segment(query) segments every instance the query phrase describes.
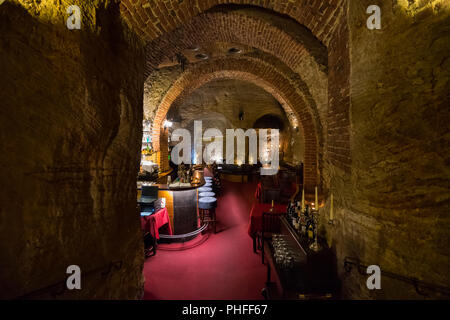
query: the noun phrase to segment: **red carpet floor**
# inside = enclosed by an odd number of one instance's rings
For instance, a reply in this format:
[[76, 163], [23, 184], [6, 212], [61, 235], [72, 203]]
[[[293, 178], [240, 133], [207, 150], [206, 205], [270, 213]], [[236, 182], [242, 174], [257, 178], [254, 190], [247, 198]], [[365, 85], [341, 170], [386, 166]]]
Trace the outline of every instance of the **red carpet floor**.
[[[252, 183], [233, 183], [224, 181], [222, 194], [219, 198], [216, 213], [219, 223], [217, 227], [217, 234], [212, 234], [195, 239], [182, 245], [160, 245], [156, 255], [147, 259], [144, 266], [145, 286], [145, 299], [172, 299], [176, 300], [189, 299], [197, 300], [210, 299], [214, 300], [225, 299], [262, 299], [261, 290], [264, 286], [266, 271], [265, 266], [261, 264], [260, 255], [254, 254], [252, 248], [252, 241], [247, 232], [250, 210], [256, 185]], [[186, 250], [174, 250], [181, 247]]]

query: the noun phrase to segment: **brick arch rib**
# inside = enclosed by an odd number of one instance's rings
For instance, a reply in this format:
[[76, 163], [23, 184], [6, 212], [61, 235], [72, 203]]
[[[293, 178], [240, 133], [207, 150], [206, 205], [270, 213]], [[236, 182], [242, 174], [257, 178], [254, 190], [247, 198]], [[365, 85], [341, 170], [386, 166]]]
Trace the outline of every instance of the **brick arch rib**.
[[251, 5], [270, 10], [287, 16], [310, 29], [317, 38], [324, 43], [328, 43], [331, 37], [337, 13], [346, 0], [301, 1], [274, 0], [270, 1], [240, 0], [191, 0], [187, 1], [173, 0], [153, 0], [150, 5], [148, 0], [120, 0], [120, 6], [121, 14], [132, 29], [146, 42], [151, 41], [159, 37], [165, 33], [172, 31], [181, 25], [186, 23], [196, 16], [217, 6], [229, 4], [240, 5]]

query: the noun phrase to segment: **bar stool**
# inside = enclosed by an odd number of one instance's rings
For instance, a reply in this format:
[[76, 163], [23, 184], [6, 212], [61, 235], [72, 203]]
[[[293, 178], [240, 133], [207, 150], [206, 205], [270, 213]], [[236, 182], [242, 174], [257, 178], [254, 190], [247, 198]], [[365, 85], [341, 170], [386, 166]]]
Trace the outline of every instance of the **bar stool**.
[[207, 222], [211, 222], [213, 226], [214, 233], [216, 233], [216, 221], [215, 208], [217, 204], [217, 199], [214, 197], [201, 197], [198, 202], [199, 206], [200, 220], [201, 218], [202, 223]]
[[199, 193], [206, 192], [210, 192], [214, 191], [212, 189], [212, 187], [206, 187], [202, 186], [204, 187], [200, 187], [198, 190]]
[[213, 192], [202, 192], [198, 194], [199, 198], [208, 197], [215, 197], [215, 193]]

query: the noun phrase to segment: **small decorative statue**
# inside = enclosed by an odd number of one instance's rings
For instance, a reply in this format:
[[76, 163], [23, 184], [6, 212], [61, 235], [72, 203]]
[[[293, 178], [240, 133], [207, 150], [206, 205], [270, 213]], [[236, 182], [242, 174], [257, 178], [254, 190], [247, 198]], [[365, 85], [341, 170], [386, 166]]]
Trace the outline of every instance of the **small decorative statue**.
[[205, 180], [204, 179], [203, 170], [194, 170], [193, 172], [191, 184], [193, 186], [198, 186], [204, 184]]
[[180, 164], [182, 165], [179, 165], [178, 169], [178, 173], [179, 181], [182, 183], [188, 182], [187, 179], [186, 174], [186, 170], [184, 164]]

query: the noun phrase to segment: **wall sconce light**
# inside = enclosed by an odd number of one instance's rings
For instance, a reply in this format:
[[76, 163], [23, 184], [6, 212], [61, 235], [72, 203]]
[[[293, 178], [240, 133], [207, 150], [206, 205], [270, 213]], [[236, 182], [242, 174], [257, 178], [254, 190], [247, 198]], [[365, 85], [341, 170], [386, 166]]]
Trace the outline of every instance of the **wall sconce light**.
[[146, 119], [147, 120], [143, 120], [143, 131], [149, 132], [150, 130], [151, 132], [151, 123], [150, 121]]
[[238, 115], [240, 121], [244, 120], [244, 112], [242, 109], [239, 113], [239, 117]]

